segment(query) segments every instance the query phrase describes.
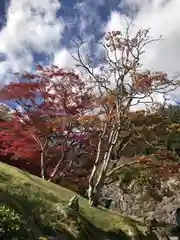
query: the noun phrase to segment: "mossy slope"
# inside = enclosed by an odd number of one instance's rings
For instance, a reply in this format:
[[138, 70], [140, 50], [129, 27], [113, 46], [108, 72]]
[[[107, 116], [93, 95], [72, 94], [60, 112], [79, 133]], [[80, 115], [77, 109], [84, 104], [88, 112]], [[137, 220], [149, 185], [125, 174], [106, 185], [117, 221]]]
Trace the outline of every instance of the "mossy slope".
[[[19, 220], [19, 228], [17, 227], [15, 232], [22, 233], [22, 236], [14, 239], [37, 239], [41, 236], [52, 235], [58, 232], [58, 234], [65, 234], [68, 240], [73, 239], [89, 240], [92, 239], [96, 240], [107, 239], [111, 240], [120, 239], [124, 240], [129, 239], [158, 239], [150, 235], [149, 237], [146, 233], [147, 229], [145, 225], [135, 220], [123, 217], [116, 213], [102, 208], [93, 208], [88, 205], [88, 201], [79, 196], [78, 195], [81, 214], [82, 215], [75, 220], [67, 215], [68, 204], [70, 199], [77, 194], [59, 186], [31, 175], [18, 169], [2, 163], [0, 163], [0, 202], [2, 208], [7, 207], [14, 210], [18, 217], [15, 217], [15, 221]], [[4, 224], [1, 220], [0, 225]], [[0, 215], [5, 213], [1, 211]], [[1, 225], [0, 229], [3, 228]]]

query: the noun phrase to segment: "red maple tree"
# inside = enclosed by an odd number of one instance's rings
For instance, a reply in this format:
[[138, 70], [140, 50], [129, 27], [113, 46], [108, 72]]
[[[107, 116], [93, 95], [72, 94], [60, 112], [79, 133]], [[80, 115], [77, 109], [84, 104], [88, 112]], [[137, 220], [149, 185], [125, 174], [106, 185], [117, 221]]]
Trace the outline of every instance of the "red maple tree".
[[25, 73], [17, 76], [22, 78], [23, 82], [13, 82], [3, 88], [0, 93], [0, 100], [7, 103], [14, 109], [13, 117], [8, 121], [1, 123], [0, 139], [2, 143], [2, 149], [4, 153], [12, 154], [17, 158], [28, 159], [33, 165], [33, 161], [40, 163], [41, 173], [42, 179], [47, 177], [51, 180], [56, 176], [59, 171], [63, 174], [66, 171], [73, 165], [73, 160], [84, 152], [82, 147], [86, 142], [86, 135], [84, 131], [80, 126], [80, 122], [78, 120], [86, 111], [91, 109], [92, 105], [92, 99], [90, 96], [90, 89], [85, 88], [85, 83], [74, 73], [60, 69], [56, 66], [45, 68], [38, 66], [36, 74]]

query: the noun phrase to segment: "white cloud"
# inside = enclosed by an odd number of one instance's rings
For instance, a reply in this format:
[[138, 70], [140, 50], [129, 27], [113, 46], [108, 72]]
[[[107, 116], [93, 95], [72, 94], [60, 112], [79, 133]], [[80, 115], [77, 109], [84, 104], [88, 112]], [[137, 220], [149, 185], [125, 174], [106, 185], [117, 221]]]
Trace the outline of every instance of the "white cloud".
[[[140, 9], [134, 19], [134, 31], [141, 27], [146, 28], [150, 28], [150, 34], [154, 37], [159, 37], [159, 35], [163, 35], [163, 40], [156, 43], [153, 43], [148, 47], [146, 52], [142, 59], [142, 63], [143, 63], [145, 67], [165, 71], [171, 75], [180, 70], [180, 33], [179, 29], [180, 19], [179, 11], [180, 5], [180, 0], [124, 0], [122, 3], [130, 8], [134, 8], [135, 5]], [[112, 12], [108, 24], [107, 22], [106, 30], [117, 30], [125, 27], [126, 22], [124, 16], [118, 12]]]
[[72, 58], [72, 57], [70, 53], [70, 50], [65, 49], [67, 48], [63, 48], [61, 49], [54, 54], [54, 64], [60, 67], [61, 68], [72, 68], [76, 66], [74, 65], [78, 63]]
[[64, 24], [61, 19], [57, 19], [56, 14], [57, 10], [60, 8], [60, 4], [58, 0], [12, 0], [6, 14], [7, 14], [7, 22], [3, 29], [1, 30], [0, 35], [0, 53], [6, 55], [6, 60], [0, 63], [1, 81], [1, 85], [3, 80], [2, 76], [7, 79], [7, 71], [21, 71], [30, 70], [32, 66], [33, 61], [32, 52], [41, 53], [43, 52], [48, 53], [52, 53], [58, 48], [62, 33], [64, 28]]

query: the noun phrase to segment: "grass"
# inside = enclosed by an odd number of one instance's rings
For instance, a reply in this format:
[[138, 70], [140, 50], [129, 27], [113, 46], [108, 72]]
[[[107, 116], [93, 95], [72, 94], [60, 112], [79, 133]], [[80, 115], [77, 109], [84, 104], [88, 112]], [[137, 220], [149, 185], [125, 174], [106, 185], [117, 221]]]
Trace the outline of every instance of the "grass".
[[[146, 225], [139, 221], [129, 218], [120, 216], [118, 213], [102, 208], [94, 208], [89, 206], [87, 200], [79, 196], [79, 201], [81, 212], [81, 218], [77, 221], [67, 216], [67, 208], [70, 199], [77, 194], [69, 190], [29, 174], [11, 166], [1, 163], [0, 164], [0, 204], [5, 205], [15, 210], [20, 217], [20, 225], [29, 232], [29, 236], [23, 239], [37, 239], [41, 236], [46, 235], [53, 231], [50, 230], [55, 228], [59, 232], [65, 232], [69, 239], [90, 240], [90, 239], [99, 240], [106, 239], [113, 240], [120, 239], [124, 240], [133, 239], [158, 239], [150, 235], [144, 233], [147, 231]], [[21, 238], [13, 238], [17, 240]]]

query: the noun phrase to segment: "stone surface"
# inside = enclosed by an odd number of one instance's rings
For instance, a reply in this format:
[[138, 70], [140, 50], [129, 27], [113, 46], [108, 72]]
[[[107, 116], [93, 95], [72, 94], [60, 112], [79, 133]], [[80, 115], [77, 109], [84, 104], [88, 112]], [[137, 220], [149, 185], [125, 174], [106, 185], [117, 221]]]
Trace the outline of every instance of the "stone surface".
[[124, 215], [135, 216], [144, 219], [156, 218], [158, 221], [162, 221], [174, 224], [175, 222], [174, 215], [175, 211], [180, 205], [180, 180], [171, 178], [170, 180], [165, 183], [162, 183], [161, 188], [157, 191], [157, 195], [159, 194], [159, 198], [148, 197], [143, 189], [136, 187], [136, 192], [132, 191], [129, 193], [119, 188], [119, 184], [115, 183], [109, 186], [106, 186], [103, 191], [103, 196], [109, 197], [113, 199], [111, 207], [112, 209], [120, 212]]

